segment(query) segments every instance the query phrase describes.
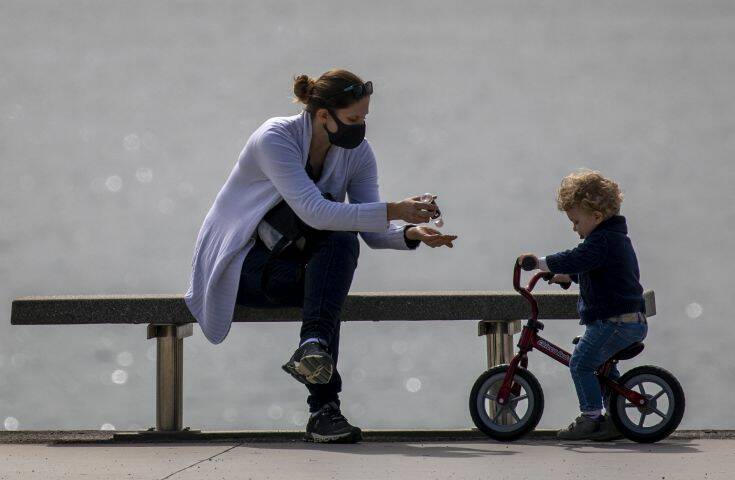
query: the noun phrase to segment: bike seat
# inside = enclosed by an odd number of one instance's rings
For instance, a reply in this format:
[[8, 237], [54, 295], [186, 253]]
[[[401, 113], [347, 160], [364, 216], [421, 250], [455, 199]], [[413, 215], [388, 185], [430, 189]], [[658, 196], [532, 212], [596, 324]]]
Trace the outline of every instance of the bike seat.
[[[641, 342], [636, 342], [619, 351], [611, 357], [611, 359], [620, 360], [625, 360], [630, 359], [636, 356], [641, 353], [644, 348], [644, 344]], [[582, 336], [580, 335], [575, 337], [572, 341], [572, 343], [577, 345]]]
[[642, 352], [644, 348], [644, 342], [635, 342], [629, 346], [617, 352], [612, 358], [616, 360], [625, 360], [630, 359], [636, 356]]

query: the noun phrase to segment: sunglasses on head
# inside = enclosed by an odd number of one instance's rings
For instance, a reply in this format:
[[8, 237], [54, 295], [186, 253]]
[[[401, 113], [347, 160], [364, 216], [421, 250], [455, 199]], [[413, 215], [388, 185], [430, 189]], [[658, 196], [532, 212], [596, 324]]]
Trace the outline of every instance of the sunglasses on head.
[[366, 81], [368, 82], [355, 84], [349, 86], [344, 89], [339, 93], [328, 98], [333, 98], [344, 93], [351, 92], [353, 97], [356, 99], [359, 99], [366, 95], [371, 95], [373, 92], [373, 86], [372, 81]]

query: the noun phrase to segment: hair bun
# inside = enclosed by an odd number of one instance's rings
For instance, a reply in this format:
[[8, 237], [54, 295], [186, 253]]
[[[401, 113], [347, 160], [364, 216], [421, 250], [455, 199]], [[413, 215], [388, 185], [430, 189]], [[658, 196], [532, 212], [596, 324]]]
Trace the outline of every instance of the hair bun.
[[311, 78], [307, 75], [302, 75], [295, 76], [294, 81], [294, 94], [299, 101], [304, 104], [308, 104], [310, 98], [314, 88], [315, 80]]

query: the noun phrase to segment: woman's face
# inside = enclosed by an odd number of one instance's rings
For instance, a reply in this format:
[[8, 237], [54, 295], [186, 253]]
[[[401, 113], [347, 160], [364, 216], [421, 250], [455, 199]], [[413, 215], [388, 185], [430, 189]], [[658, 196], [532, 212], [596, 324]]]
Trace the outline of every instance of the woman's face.
[[[346, 124], [360, 124], [364, 123], [369, 112], [369, 107], [370, 97], [369, 95], [362, 98], [355, 103], [347, 107], [341, 109], [333, 110], [337, 115], [340, 121]], [[331, 133], [336, 133], [338, 129], [337, 124], [326, 109], [323, 108], [318, 110], [315, 118], [320, 124], [324, 124]]]

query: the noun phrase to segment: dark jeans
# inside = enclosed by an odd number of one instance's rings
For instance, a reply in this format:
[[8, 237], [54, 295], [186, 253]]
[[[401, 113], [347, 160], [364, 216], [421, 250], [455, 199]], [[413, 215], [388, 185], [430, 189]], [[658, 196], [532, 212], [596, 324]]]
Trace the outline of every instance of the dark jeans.
[[308, 252], [306, 262], [295, 255], [284, 254], [273, 263], [264, 294], [262, 283], [264, 266], [271, 253], [261, 242], [257, 242], [248, 254], [243, 264], [237, 298], [237, 304], [254, 307], [270, 307], [293, 306], [303, 308], [303, 320], [300, 334], [301, 342], [310, 338], [322, 338], [334, 362], [335, 370], [329, 383], [308, 385], [309, 395], [307, 402], [312, 413], [331, 401], [339, 403], [338, 395], [342, 385], [341, 378], [336, 368], [338, 357], [341, 310], [350, 288], [359, 255], [359, 242], [355, 232], [331, 232]]

